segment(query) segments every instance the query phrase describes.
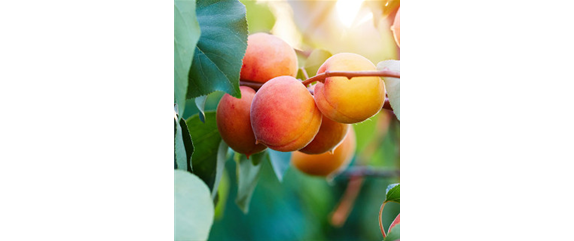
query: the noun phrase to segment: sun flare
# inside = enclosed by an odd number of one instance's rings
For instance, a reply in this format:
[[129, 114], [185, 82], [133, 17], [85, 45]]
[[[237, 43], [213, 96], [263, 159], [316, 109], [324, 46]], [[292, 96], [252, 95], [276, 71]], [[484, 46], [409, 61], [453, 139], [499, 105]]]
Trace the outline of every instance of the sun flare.
[[364, 0], [338, 0], [336, 4], [336, 11], [338, 16], [341, 21], [347, 28], [351, 27]]

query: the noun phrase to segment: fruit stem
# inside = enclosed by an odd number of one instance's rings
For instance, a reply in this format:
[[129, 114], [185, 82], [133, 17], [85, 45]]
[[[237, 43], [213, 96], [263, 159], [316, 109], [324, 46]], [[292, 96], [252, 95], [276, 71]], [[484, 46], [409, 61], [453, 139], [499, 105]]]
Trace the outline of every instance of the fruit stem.
[[382, 215], [384, 207], [386, 203], [387, 202], [383, 202], [380, 208], [378, 220], [379, 220], [379, 224], [381, 232], [382, 232], [383, 238], [387, 237], [386, 236], [386, 234], [383, 227], [382, 222]]
[[302, 82], [306, 87], [313, 82], [317, 81], [324, 82], [325, 78], [337, 76], [346, 77], [349, 79], [356, 77], [376, 76], [383, 77], [389, 77], [400, 78], [400, 74], [389, 70], [381, 70], [377, 71], [327, 71], [310, 78]]
[[240, 82], [240, 86], [245, 86], [250, 87], [257, 91], [262, 85], [262, 83], [241, 80]]

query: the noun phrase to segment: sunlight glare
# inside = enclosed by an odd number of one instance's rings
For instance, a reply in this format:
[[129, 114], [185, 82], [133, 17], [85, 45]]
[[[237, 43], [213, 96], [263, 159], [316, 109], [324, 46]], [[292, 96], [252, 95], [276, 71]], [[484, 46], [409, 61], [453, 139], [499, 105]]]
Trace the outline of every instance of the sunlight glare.
[[372, 12], [369, 12], [363, 16], [357, 23], [356, 25], [360, 25], [363, 24], [368, 21], [372, 21], [373, 17], [373, 16]]
[[350, 27], [355, 19], [358, 12], [364, 0], [338, 0], [336, 4], [336, 8], [337, 14], [342, 23], [348, 28]]

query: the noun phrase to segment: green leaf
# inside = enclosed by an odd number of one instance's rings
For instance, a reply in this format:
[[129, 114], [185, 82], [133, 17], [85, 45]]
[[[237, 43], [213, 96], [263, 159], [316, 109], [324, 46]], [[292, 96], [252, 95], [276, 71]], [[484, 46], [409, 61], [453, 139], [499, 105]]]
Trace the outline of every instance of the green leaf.
[[198, 114], [192, 116], [186, 121], [189, 132], [193, 141], [194, 149], [191, 161], [193, 168], [193, 173], [206, 183], [210, 190], [215, 193], [218, 190], [216, 184], [219, 183], [219, 180], [225, 159], [225, 153], [227, 153], [227, 148], [221, 148], [221, 137], [217, 128], [217, 124], [215, 121], [215, 111], [205, 111], [206, 120], [205, 123], [201, 122]]
[[194, 54], [193, 61], [189, 74], [189, 82], [187, 98], [194, 98], [202, 95], [206, 95], [214, 91], [223, 91], [237, 98], [241, 97], [239, 89], [239, 82], [242, 60], [246, 50], [247, 44], [247, 24], [245, 16], [246, 11], [244, 5], [236, 0], [199, 0], [197, 4], [197, 17], [201, 30], [201, 35]]
[[277, 177], [280, 182], [282, 182], [282, 179], [285, 173], [289, 166], [292, 153], [293, 152], [281, 152], [270, 149], [268, 149], [270, 162]]
[[253, 165], [258, 165], [263, 160], [267, 157], [267, 150], [264, 150], [264, 151], [257, 153], [251, 155], [249, 159], [251, 160]]
[[202, 122], [205, 122], [205, 107], [206, 101], [208, 96], [206, 95], [202, 96], [200, 96], [195, 98], [194, 101], [199, 111], [199, 117]]
[[[178, 167], [177, 162], [177, 150], [176, 146], [178, 142], [177, 138], [178, 132], [178, 128], [177, 119], [179, 118], [177, 115], [177, 113], [175, 113], [174, 118], [174, 161], [175, 169], [179, 168]], [[184, 142], [182, 141], [181, 141], [182, 143]], [[176, 110], [175, 112], [177, 112]]]
[[362, 122], [353, 124], [352, 125], [356, 133], [356, 142], [357, 140], [356, 149], [356, 153], [362, 153], [369, 143], [371, 143], [373, 139], [377, 136], [377, 126], [378, 120], [381, 116], [381, 112], [378, 112], [377, 114], [370, 118]]
[[174, 150], [175, 157], [175, 161], [177, 165], [177, 169], [186, 170], [191, 172], [192, 168], [190, 164], [191, 162], [192, 154], [194, 150], [193, 144], [186, 124], [184, 120], [180, 118], [179, 122], [179, 126], [174, 120], [175, 127], [176, 126]]
[[[393, 109], [394, 114], [396, 115], [398, 120], [400, 120], [400, 79], [391, 77], [382, 77], [385, 83], [385, 85], [390, 104]], [[400, 61], [396, 60], [388, 60], [377, 63], [377, 69], [380, 70], [388, 69], [388, 70], [400, 73]]]
[[384, 241], [391, 241], [400, 240], [400, 224], [397, 224], [392, 228], [385, 238]]
[[245, 155], [241, 155], [241, 157], [237, 165], [238, 189], [236, 203], [241, 210], [245, 213], [247, 213], [249, 209], [249, 204], [254, 190], [257, 184], [258, 179], [260, 171], [262, 165], [253, 165], [251, 161], [246, 158]]
[[187, 156], [187, 160], [186, 162], [188, 165], [188, 171], [192, 172], [193, 171], [191, 163], [192, 161], [192, 153], [194, 152], [194, 148], [190, 133], [186, 123], [184, 119], [180, 119], [180, 123], [182, 131], [182, 136]]
[[386, 192], [386, 197], [384, 202], [395, 202], [400, 203], [400, 183], [394, 183], [396, 184], [392, 184], [388, 185]]
[[208, 187], [196, 176], [186, 171], [180, 170], [175, 170], [174, 175], [174, 232], [175, 240], [207, 240], [213, 222], [214, 214], [214, 207]]
[[218, 148], [217, 157], [216, 162], [217, 160], [216, 168], [214, 184], [212, 192], [212, 198], [215, 198], [219, 185], [225, 165], [226, 158], [227, 154], [228, 146], [222, 139]]
[[177, 103], [179, 115], [184, 116], [185, 102], [188, 89], [188, 74], [191, 66], [195, 48], [201, 34], [199, 24], [196, 15], [196, 0], [175, 0], [174, 3], [174, 93], [175, 103]]
[[328, 51], [321, 49], [316, 49], [311, 52], [305, 63], [304, 67], [309, 77], [312, 77], [316, 75], [319, 68], [328, 58], [332, 56], [332, 54]]
[[218, 193], [218, 198], [219, 200], [215, 206], [215, 219], [218, 220], [222, 218], [223, 216], [227, 200], [229, 193], [230, 184], [229, 175], [225, 169], [223, 170], [221, 181], [217, 191]]
[[269, 32], [273, 27], [275, 23], [275, 17], [269, 8], [268, 3], [266, 2], [258, 2], [254, 0], [239, 0], [244, 4], [246, 8], [246, 16], [248, 27], [249, 33], [264, 32]]

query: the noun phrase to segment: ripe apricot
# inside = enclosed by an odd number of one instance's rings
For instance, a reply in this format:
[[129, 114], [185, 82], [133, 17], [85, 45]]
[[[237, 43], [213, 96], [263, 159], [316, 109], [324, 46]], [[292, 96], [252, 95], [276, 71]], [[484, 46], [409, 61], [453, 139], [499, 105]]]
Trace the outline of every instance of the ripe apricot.
[[293, 166], [294, 166], [299, 170], [309, 175], [322, 176], [327, 176], [343, 170], [348, 166], [354, 155], [356, 148], [356, 140], [355, 133], [353, 128], [350, 128], [342, 143], [335, 149], [333, 153], [327, 152], [320, 154], [311, 155], [300, 152], [293, 152], [291, 160]]
[[250, 107], [255, 94], [255, 92], [252, 88], [244, 86], [240, 86], [241, 96], [240, 100], [228, 94], [225, 94], [220, 101], [217, 107], [216, 116], [217, 127], [223, 140], [234, 150], [239, 153], [243, 153], [248, 157], [252, 154], [260, 152], [266, 148], [263, 144], [255, 144], [255, 138], [250, 120]]
[[[323, 115], [335, 121], [348, 124], [361, 122], [371, 117], [380, 111], [384, 103], [385, 95], [385, 89], [384, 84], [380, 77], [373, 76], [367, 77], [355, 77], [348, 79], [345, 77], [329, 77], [324, 80], [324, 83], [318, 82], [315, 87], [315, 99], [318, 107]], [[372, 71], [377, 69], [371, 61], [360, 55], [352, 53], [340, 53], [332, 56], [325, 61], [318, 70], [317, 75], [327, 71]]]
[[349, 128], [349, 124], [345, 124], [333, 121], [323, 115], [321, 126], [318, 133], [312, 141], [308, 145], [298, 151], [308, 154], [320, 154], [325, 152], [334, 150], [343, 140], [347, 133]]
[[262, 86], [255, 95], [251, 107], [251, 124], [257, 141], [264, 144], [274, 150], [286, 152], [298, 150], [302, 148], [311, 142], [319, 130], [321, 123], [321, 114], [316, 106], [312, 96], [304, 85], [293, 77], [289, 76], [282, 76], [271, 79]]
[[394, 23], [392, 27], [391, 25], [391, 29], [393, 32], [395, 40], [398, 46], [400, 47], [400, 8], [399, 8], [396, 13]]
[[275, 77], [282, 76], [296, 76], [298, 64], [296, 54], [293, 48], [287, 43], [276, 36], [264, 33], [256, 33], [248, 36], [248, 44], [245, 55], [243, 59], [243, 63], [240, 74], [240, 79], [245, 80], [263, 83]]

